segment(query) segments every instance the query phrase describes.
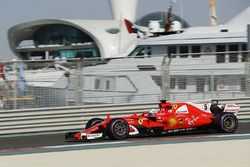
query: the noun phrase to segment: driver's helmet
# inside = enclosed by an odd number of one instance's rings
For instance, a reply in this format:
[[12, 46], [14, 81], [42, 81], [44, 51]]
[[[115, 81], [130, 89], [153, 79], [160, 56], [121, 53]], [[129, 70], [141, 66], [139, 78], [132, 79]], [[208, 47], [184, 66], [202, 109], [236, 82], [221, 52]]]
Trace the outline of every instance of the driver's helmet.
[[211, 105], [218, 105], [219, 101], [218, 103], [218, 100], [211, 100]]
[[167, 100], [166, 99], [162, 99], [160, 100], [161, 104], [167, 103], [166, 102]]
[[159, 105], [160, 110], [163, 106], [163, 104], [166, 104], [167, 100], [163, 99], [161, 99]]
[[151, 109], [149, 112], [149, 116], [153, 116], [154, 114], [158, 112], [158, 110], [156, 109]]

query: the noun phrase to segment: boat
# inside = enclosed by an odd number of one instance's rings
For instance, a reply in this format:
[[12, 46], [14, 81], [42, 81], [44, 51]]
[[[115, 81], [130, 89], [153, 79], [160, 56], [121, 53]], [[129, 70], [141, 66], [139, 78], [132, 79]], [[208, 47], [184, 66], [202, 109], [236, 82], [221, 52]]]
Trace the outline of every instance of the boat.
[[[91, 101], [95, 101], [111, 103], [120, 103], [145, 102], [156, 101], [161, 98], [166, 98], [170, 100], [193, 100], [217, 98], [224, 98], [243, 97], [249, 95], [247, 88], [248, 84], [247, 80], [249, 71], [248, 70], [249, 66], [247, 62], [249, 53], [250, 41], [250, 7], [249, 7], [223, 25], [219, 25], [196, 27], [189, 27], [171, 34], [152, 36], [140, 41], [135, 49], [127, 56], [129, 58], [115, 59], [106, 64], [95, 67], [88, 67], [84, 69], [86, 84], [84, 95]], [[114, 86], [107, 86], [107, 83]]]

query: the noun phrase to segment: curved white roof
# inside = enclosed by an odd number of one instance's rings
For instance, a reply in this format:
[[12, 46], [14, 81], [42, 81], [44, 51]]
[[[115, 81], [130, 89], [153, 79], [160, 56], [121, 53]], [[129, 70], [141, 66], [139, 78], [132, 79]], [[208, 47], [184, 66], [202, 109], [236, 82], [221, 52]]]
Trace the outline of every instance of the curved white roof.
[[[123, 53], [127, 52], [135, 47], [135, 43], [133, 43], [136, 39], [136, 34], [128, 34], [127, 30], [124, 23], [116, 20], [78, 20], [68, 19], [70, 20], [64, 19], [47, 19], [43, 20], [39, 20], [23, 23], [10, 28], [8, 32], [9, 44], [12, 51], [15, 52], [17, 45], [23, 40], [29, 40], [37, 29], [45, 25], [54, 24], [60, 24], [69, 25], [74, 27], [82, 31], [91, 37], [95, 42], [101, 53], [101, 57], [115, 57]], [[121, 30], [121, 36], [120, 33], [114, 34], [109, 33], [107, 30], [112, 28], [115, 28]], [[117, 42], [120, 38], [123, 42]], [[128, 48], [131, 47], [131, 49]]]

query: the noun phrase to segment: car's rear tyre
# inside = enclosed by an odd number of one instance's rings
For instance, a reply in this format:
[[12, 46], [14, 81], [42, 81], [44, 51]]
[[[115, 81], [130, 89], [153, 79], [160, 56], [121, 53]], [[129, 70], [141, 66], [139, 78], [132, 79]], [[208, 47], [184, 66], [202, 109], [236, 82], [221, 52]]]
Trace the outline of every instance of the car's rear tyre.
[[103, 119], [99, 118], [94, 118], [90, 119], [87, 123], [85, 127], [85, 129], [89, 129], [91, 127], [104, 121]]
[[227, 133], [231, 133], [235, 132], [238, 127], [238, 120], [236, 116], [232, 113], [228, 113], [224, 112], [225, 113], [219, 113], [215, 118], [214, 123], [215, 129], [216, 129], [220, 132]]
[[129, 124], [124, 119], [118, 118], [116, 119], [112, 119], [109, 123], [106, 130], [107, 134], [108, 135], [110, 139], [118, 140], [122, 140], [128, 137], [129, 133]]

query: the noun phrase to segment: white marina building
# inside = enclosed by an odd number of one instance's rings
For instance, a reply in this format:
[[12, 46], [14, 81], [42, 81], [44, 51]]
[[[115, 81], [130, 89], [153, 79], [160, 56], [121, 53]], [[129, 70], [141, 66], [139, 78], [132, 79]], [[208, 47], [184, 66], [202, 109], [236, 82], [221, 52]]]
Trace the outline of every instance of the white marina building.
[[50, 19], [36, 20], [19, 24], [14, 26], [9, 29], [8, 33], [9, 45], [11, 49], [20, 60], [49, 60], [57, 58], [104, 58], [115, 57], [119, 55], [127, 55], [136, 46], [137, 38], [137, 34], [129, 34], [127, 30], [123, 19], [127, 19], [132, 22], [136, 22], [136, 16], [138, 0], [109, 0], [110, 6], [112, 10], [113, 19], [107, 20], [95, 20], [73, 19]]

